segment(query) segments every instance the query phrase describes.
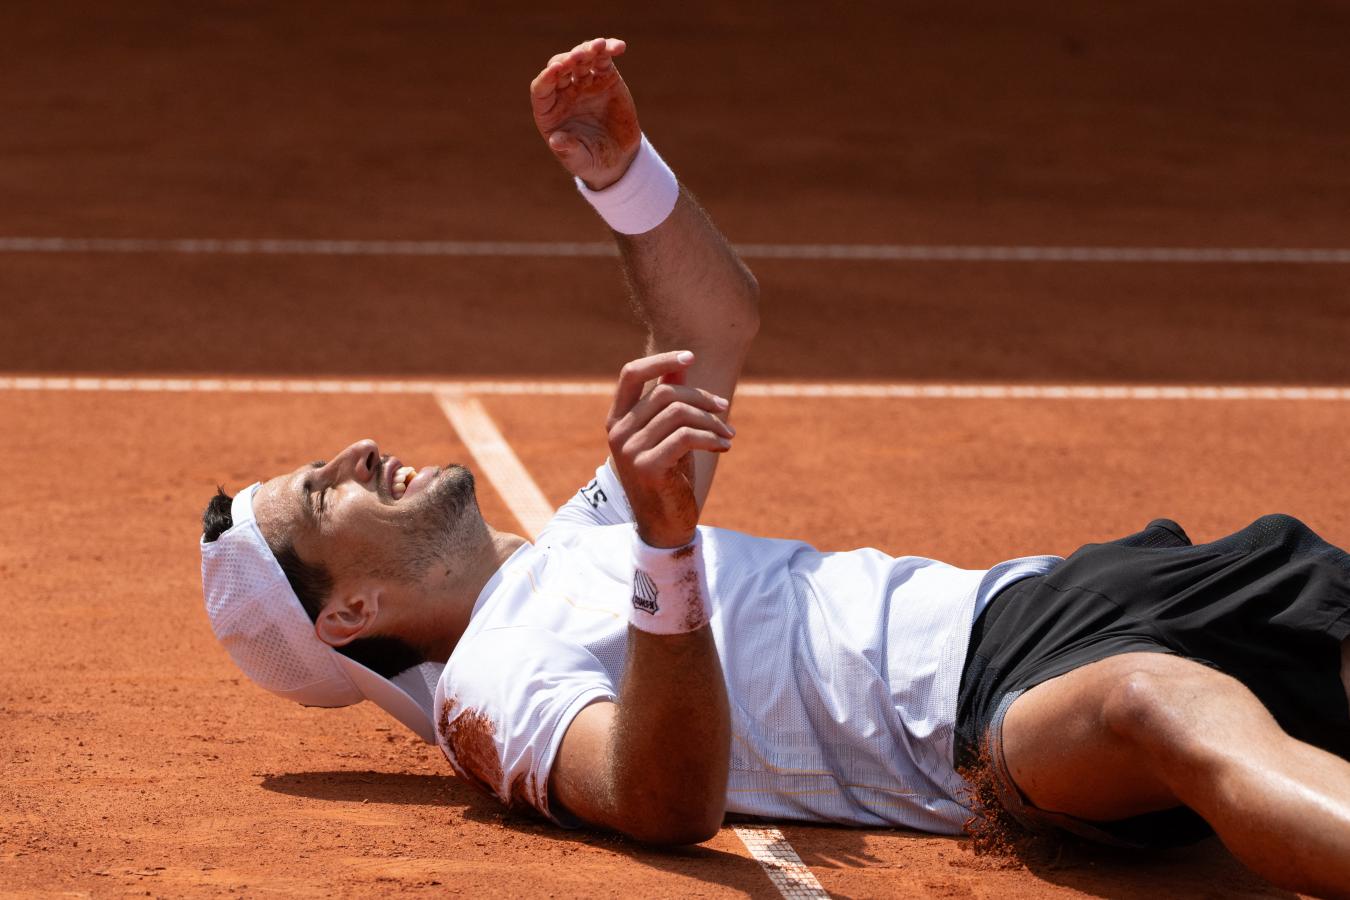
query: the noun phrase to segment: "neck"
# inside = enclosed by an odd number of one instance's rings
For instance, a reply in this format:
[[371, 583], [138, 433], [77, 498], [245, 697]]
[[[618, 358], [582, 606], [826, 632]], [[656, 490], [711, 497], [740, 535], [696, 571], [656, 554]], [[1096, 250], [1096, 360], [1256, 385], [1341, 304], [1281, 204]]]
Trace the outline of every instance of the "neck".
[[485, 532], [470, 553], [457, 554], [457, 564], [445, 570], [442, 581], [435, 593], [435, 608], [430, 611], [431, 625], [429, 639], [421, 643], [426, 659], [442, 662], [447, 660], [467, 627], [479, 595], [493, 575], [519, 547], [526, 543], [524, 538], [485, 526]]

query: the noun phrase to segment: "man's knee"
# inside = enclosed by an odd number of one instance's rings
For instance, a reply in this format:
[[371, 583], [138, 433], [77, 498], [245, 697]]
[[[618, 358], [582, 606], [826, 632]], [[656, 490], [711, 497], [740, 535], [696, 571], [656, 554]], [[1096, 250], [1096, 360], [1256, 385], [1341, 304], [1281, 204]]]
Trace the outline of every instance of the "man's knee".
[[1127, 672], [1106, 695], [1102, 710], [1103, 721], [1113, 734], [1161, 763], [1188, 762], [1192, 764], [1203, 762], [1205, 757], [1207, 705], [1222, 703], [1232, 688], [1242, 689], [1233, 679], [1188, 661], [1171, 658], [1153, 661]]
[[1170, 718], [1168, 711], [1171, 700], [1166, 678], [1148, 670], [1138, 669], [1124, 675], [1105, 697], [1102, 710], [1103, 720], [1113, 734], [1127, 742], [1138, 743], [1166, 729]]
[[1243, 746], [1290, 739], [1252, 692], [1234, 678], [1194, 662], [1176, 657], [1159, 657], [1127, 672], [1107, 694], [1102, 711], [1104, 723], [1118, 738], [1141, 751], [1153, 771], [1164, 780], [1221, 774], [1241, 753]]

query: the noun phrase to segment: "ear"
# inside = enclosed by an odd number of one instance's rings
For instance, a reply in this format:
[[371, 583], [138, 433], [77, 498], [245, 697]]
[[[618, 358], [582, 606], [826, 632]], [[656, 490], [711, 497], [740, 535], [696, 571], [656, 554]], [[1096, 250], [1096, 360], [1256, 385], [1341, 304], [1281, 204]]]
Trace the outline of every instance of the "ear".
[[372, 590], [360, 590], [355, 593], [333, 596], [321, 611], [315, 624], [316, 633], [323, 642], [334, 647], [342, 646], [366, 634], [372, 630], [378, 614], [380, 601], [379, 592]]

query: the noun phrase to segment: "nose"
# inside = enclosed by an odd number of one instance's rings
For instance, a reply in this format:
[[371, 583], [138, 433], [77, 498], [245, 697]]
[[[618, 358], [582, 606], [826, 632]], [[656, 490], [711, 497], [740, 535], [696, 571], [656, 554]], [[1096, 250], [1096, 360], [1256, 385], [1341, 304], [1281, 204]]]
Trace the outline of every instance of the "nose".
[[329, 469], [334, 482], [349, 478], [363, 484], [371, 480], [378, 471], [380, 462], [379, 448], [375, 441], [370, 439], [364, 439], [351, 444], [334, 457], [325, 467]]

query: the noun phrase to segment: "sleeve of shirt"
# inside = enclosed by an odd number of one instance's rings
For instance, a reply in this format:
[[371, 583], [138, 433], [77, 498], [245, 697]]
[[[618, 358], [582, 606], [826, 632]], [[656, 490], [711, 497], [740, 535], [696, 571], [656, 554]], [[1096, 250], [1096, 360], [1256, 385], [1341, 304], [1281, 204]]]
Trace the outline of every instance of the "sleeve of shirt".
[[621, 484], [608, 460], [596, 470], [594, 479], [583, 487], [558, 510], [542, 532], [541, 536], [556, 528], [600, 526], [630, 523], [635, 520]]
[[599, 661], [586, 649], [543, 629], [515, 626], [486, 630], [470, 637], [455, 649], [437, 686], [435, 700], [438, 744], [458, 775], [510, 807], [530, 807], [563, 827], [576, 827], [580, 824], [562, 810], [552, 811], [549, 805], [549, 775], [564, 735], [573, 718], [590, 702], [617, 699], [617, 691]]

